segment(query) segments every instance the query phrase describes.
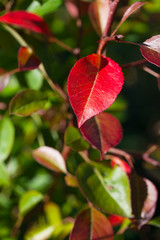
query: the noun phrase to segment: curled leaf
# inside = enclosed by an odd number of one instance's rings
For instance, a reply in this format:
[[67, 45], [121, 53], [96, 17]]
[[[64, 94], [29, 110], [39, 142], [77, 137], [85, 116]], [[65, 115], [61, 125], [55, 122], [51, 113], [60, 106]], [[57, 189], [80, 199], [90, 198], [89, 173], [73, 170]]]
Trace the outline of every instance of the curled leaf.
[[109, 107], [114, 101], [117, 96], [121, 90], [124, 82], [124, 78], [121, 69], [118, 64], [109, 58], [102, 56], [98, 54], [92, 54], [83, 58], [76, 62], [69, 75], [68, 80], [68, 89], [69, 99], [71, 103], [73, 109], [78, 119], [78, 123], [79, 129], [85, 121], [94, 116], [98, 114]]
[[144, 58], [151, 63], [159, 67], [160, 67], [160, 35], [155, 35], [157, 36], [154, 36], [148, 39], [144, 42], [142, 43], [145, 44], [141, 46], [140, 49], [141, 52]]
[[22, 47], [19, 49], [18, 56], [18, 63], [19, 71], [33, 70], [34, 69], [38, 67], [40, 63], [40, 61], [38, 57], [34, 54], [32, 50], [26, 47]]
[[50, 147], [44, 146], [38, 148], [33, 151], [33, 156], [34, 158], [37, 162], [53, 171], [66, 173], [67, 171], [64, 159], [63, 158], [59, 151]]
[[104, 0], [96, 0], [92, 2], [89, 7], [89, 15], [92, 23], [97, 33], [100, 35], [102, 34], [105, 28], [109, 15], [110, 7], [108, 3], [108, 1]]

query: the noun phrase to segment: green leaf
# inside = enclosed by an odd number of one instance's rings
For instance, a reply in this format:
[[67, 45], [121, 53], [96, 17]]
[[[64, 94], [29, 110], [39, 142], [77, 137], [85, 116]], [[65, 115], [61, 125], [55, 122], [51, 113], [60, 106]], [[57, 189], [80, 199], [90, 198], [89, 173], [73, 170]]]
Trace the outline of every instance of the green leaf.
[[106, 167], [101, 164], [95, 163], [90, 164], [86, 163], [82, 163], [79, 167], [77, 171], [77, 176], [80, 187], [83, 193], [89, 201], [91, 201], [95, 206], [104, 211], [109, 213], [126, 217], [131, 217], [131, 203], [130, 190], [129, 181], [127, 176], [125, 172], [119, 167], [113, 169]]
[[39, 70], [37, 69], [35, 69], [31, 71], [27, 71], [25, 74], [26, 79], [27, 81], [28, 87], [34, 90], [38, 90], [42, 87], [43, 81], [43, 77]]
[[50, 203], [45, 204], [44, 209], [45, 214], [49, 224], [54, 226], [56, 224], [61, 222], [61, 216], [60, 209], [58, 205], [52, 202], [48, 202]]
[[25, 90], [15, 95], [17, 96], [13, 97], [9, 105], [10, 114], [12, 114], [20, 116], [27, 116], [40, 109], [44, 108], [45, 104], [46, 104], [48, 99], [48, 95], [39, 91], [33, 90]]
[[2, 163], [0, 163], [0, 186], [8, 186], [10, 182], [9, 179], [9, 178], [5, 165]]
[[19, 203], [19, 207], [20, 215], [23, 216], [24, 216], [33, 208], [43, 199], [43, 195], [39, 192], [37, 191], [31, 190], [29, 191], [24, 194], [23, 195], [20, 199]]
[[24, 239], [26, 240], [30, 240], [32, 239], [37, 240], [41, 240], [48, 239], [52, 234], [54, 230], [54, 227], [49, 225], [44, 225], [46, 226], [37, 226], [28, 231], [27, 234], [26, 234]]
[[77, 128], [70, 126], [69, 126], [66, 131], [65, 133], [64, 140], [65, 140], [65, 144], [71, 148], [76, 151], [82, 151], [88, 149], [90, 146], [88, 142], [82, 138], [82, 137], [80, 133]]
[[45, 1], [41, 6], [38, 2], [39, 1], [33, 1], [31, 5], [29, 6], [28, 10], [32, 12], [41, 16], [43, 16], [51, 13], [57, 10], [58, 7], [62, 4], [62, 0], [47, 0], [49, 1]]
[[0, 120], [0, 162], [4, 161], [5, 160], [6, 160], [10, 153], [11, 152], [14, 141], [14, 137], [15, 133], [14, 127], [10, 119], [8, 118], [4, 118]]
[[148, 222], [147, 223], [147, 224], [160, 228], [160, 216], [157, 217], [153, 219]]

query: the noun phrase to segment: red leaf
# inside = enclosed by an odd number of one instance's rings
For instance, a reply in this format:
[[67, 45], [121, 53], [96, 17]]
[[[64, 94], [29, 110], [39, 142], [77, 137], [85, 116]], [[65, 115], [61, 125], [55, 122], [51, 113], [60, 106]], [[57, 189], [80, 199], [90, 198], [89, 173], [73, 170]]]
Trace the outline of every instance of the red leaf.
[[40, 61], [38, 57], [34, 54], [32, 50], [26, 47], [22, 47], [19, 49], [18, 56], [18, 61], [19, 71], [33, 70], [34, 69], [38, 67], [40, 63]]
[[142, 54], [145, 59], [151, 63], [156, 65], [156, 66], [160, 67], [160, 35], [155, 35], [157, 36], [154, 36], [149, 39], [148, 39], [143, 43], [147, 45], [148, 46], [141, 46], [140, 49]]
[[116, 226], [120, 225], [126, 218], [116, 215], [110, 215], [108, 218], [108, 219], [113, 227]]
[[69, 239], [72, 240], [95, 240], [93, 239], [113, 240], [113, 230], [111, 225], [107, 218], [100, 212], [93, 208], [88, 208], [80, 213], [77, 217], [75, 222], [74, 227], [72, 231]]
[[95, 147], [101, 152], [102, 156], [106, 153], [108, 149], [117, 145], [120, 141], [122, 137], [122, 128], [119, 122], [115, 117], [110, 114], [106, 113], [100, 113], [100, 114], [90, 119], [83, 124], [80, 129], [85, 138]]
[[97, 33], [100, 35], [102, 34], [105, 28], [106, 24], [108, 20], [110, 9], [110, 7], [107, 1], [101, 0], [96, 0], [90, 4], [89, 11], [89, 15], [92, 23]]
[[131, 169], [129, 165], [123, 160], [118, 157], [114, 156], [113, 156], [111, 160], [111, 167], [114, 167], [116, 164], [120, 166], [127, 174], [131, 173]]
[[93, 116], [98, 114], [109, 107], [114, 101], [117, 96], [121, 90], [124, 82], [124, 78], [121, 69], [118, 64], [109, 58], [96, 54], [92, 54], [83, 58], [76, 62], [69, 75], [68, 80], [68, 92], [70, 101], [78, 120], [79, 129], [83, 123], [87, 120]]
[[24, 11], [11, 11], [13, 12], [9, 12], [4, 15], [0, 17], [0, 22], [3, 23], [12, 25], [20, 27], [24, 29], [27, 29], [38, 33], [47, 35], [51, 36], [52, 34], [49, 29], [47, 25], [43, 19], [37, 15]]

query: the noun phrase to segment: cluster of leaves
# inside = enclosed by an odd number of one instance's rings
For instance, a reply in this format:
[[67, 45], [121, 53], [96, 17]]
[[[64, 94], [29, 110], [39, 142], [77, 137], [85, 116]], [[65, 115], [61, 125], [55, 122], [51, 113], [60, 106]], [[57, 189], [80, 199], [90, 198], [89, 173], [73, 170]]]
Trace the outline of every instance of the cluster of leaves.
[[[122, 139], [123, 131], [120, 123], [116, 116], [110, 113], [114, 107], [114, 102], [121, 91], [124, 83], [122, 69], [117, 62], [108, 57], [108, 47], [106, 55], [104, 48], [112, 41], [133, 44], [139, 47], [144, 59], [135, 62], [124, 64], [123, 67], [132, 66], [141, 66], [143, 70], [157, 78], [159, 87], [160, 75], [145, 65], [147, 61], [160, 68], [160, 35], [156, 35], [140, 43], [123, 41], [123, 35], [115, 35], [121, 26], [135, 11], [144, 6], [145, 2], [135, 1], [128, 6], [122, 6], [121, 18], [115, 29], [111, 31], [115, 13], [120, 2], [119, 0], [97, 0], [91, 1], [75, 0], [66, 0], [64, 6], [61, 0], [50, 0], [46, 1], [23, 1], [15, 4], [10, 1], [3, 1], [0, 19], [0, 30], [3, 37], [0, 43], [4, 48], [10, 43], [9, 52], [12, 58], [7, 57], [0, 69], [0, 86], [1, 96], [0, 109], [2, 113], [0, 121], [0, 184], [2, 188], [0, 195], [0, 205], [4, 210], [0, 216], [4, 218], [1, 225], [0, 237], [4, 239], [55, 239], [59, 240], [66, 239], [74, 240], [123, 239], [127, 229], [140, 229], [146, 224], [160, 227], [159, 217], [152, 218], [155, 212], [158, 196], [157, 188], [152, 181], [137, 174], [134, 167], [132, 156], [125, 151], [115, 148]], [[99, 36], [97, 52], [92, 49], [87, 50], [84, 58], [79, 57], [83, 54], [82, 17], [86, 22], [86, 15], [89, 16], [95, 30]], [[154, 146], [141, 156], [148, 163], [158, 167], [160, 152], [158, 147]], [[65, 30], [72, 16], [76, 33], [78, 28], [78, 41], [73, 40], [69, 41], [62, 33], [68, 34]], [[56, 20], [58, 11], [65, 13], [62, 19]], [[37, 162], [43, 167], [37, 169]], [[60, 63], [63, 58], [68, 62]], [[25, 78], [27, 83], [20, 83]], [[94, 47], [97, 41], [94, 36]], [[62, 32], [58, 29], [62, 24]], [[1, 57], [4, 57], [3, 49]], [[54, 50], [54, 56], [50, 53]], [[11, 39], [9, 43], [5, 40]], [[68, 78], [66, 87], [66, 78]]]

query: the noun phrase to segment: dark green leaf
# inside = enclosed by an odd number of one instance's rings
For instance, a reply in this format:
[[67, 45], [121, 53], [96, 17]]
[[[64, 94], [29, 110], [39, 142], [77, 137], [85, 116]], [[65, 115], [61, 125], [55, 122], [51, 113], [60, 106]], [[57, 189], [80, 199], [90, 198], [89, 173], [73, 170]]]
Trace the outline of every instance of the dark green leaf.
[[11, 114], [17, 115], [20, 116], [27, 116], [40, 109], [44, 108], [44, 107], [47, 102], [48, 98], [47, 94], [34, 90], [25, 90], [15, 95], [17, 96], [13, 97], [9, 105], [10, 113]]
[[160, 216], [159, 216], [155, 218], [154, 218], [147, 223], [147, 224], [160, 228]]
[[86, 198], [90, 201], [96, 206], [102, 210], [109, 213], [126, 217], [131, 217], [131, 209], [130, 188], [128, 178], [125, 172], [121, 168], [117, 167], [113, 169], [106, 167], [101, 164], [97, 164], [93, 163], [92, 164], [84, 163], [79, 166], [77, 172], [77, 176], [80, 187]]
[[64, 140], [65, 138], [65, 144], [73, 149], [73, 150], [78, 151], [82, 151], [88, 149], [90, 145], [89, 144], [86, 140], [83, 139], [80, 133], [77, 128], [70, 126], [69, 126], [66, 131], [65, 134]]
[[32, 190], [27, 192], [20, 198], [19, 204], [19, 208], [20, 214], [22, 216], [24, 216], [33, 208], [43, 199], [43, 195], [40, 192]]

